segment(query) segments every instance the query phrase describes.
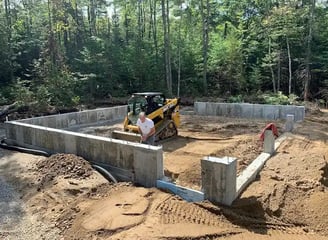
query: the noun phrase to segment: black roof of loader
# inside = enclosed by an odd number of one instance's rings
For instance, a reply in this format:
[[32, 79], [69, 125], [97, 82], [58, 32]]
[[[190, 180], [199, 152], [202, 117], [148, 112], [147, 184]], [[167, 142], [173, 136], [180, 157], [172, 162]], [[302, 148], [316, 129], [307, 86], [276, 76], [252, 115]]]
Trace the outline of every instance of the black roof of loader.
[[159, 92], [141, 92], [139, 93], [134, 93], [131, 95], [144, 96], [152, 96], [161, 95], [165, 95], [163, 93]]

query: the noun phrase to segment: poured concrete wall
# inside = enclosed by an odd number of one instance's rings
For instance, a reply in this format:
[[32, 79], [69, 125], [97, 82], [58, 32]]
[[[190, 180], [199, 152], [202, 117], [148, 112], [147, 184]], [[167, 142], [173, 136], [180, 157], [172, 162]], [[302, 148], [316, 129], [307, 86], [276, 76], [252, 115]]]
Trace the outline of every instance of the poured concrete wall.
[[202, 102], [195, 102], [194, 107], [195, 113], [199, 115], [218, 116], [234, 117], [238, 118], [261, 119], [273, 120], [280, 119], [286, 119], [287, 115], [291, 114], [295, 116], [295, 121], [303, 121], [305, 116], [305, 106], [283, 105], [271, 105], [259, 104], [237, 103], [224, 103]]
[[95, 125], [107, 122], [113, 122], [124, 119], [127, 113], [127, 106], [116, 106], [118, 107], [102, 108], [93, 110], [89, 110], [78, 112], [67, 113], [48, 116], [25, 119], [17, 121], [18, 122], [26, 123], [36, 125], [53, 128], [60, 129], [75, 128], [73, 127], [80, 126], [91, 125]]
[[162, 147], [152, 146], [109, 138], [73, 132], [66, 130], [62, 128], [72, 128], [85, 125], [95, 125], [107, 122], [113, 122], [123, 119], [127, 110], [126, 105], [117, 107], [101, 109], [35, 118], [6, 122], [5, 124], [7, 143], [29, 148], [34, 148], [52, 153], [71, 153], [83, 157], [91, 162], [110, 166], [111, 168], [120, 170], [120, 173], [125, 172], [130, 173], [126, 177], [131, 179], [132, 174], [133, 181], [146, 187], [152, 187], [156, 186], [156, 180], [163, 178], [163, 152]]

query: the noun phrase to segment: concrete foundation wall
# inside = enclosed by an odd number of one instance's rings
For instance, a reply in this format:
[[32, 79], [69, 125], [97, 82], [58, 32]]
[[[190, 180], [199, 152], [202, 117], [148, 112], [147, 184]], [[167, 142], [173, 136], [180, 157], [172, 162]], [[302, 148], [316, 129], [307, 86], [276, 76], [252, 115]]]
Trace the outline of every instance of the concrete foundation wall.
[[237, 166], [237, 162], [236, 158], [229, 157], [219, 158], [209, 156], [202, 159], [201, 162], [202, 186], [204, 193], [204, 198], [214, 203], [219, 203], [229, 205], [233, 202], [236, 197], [236, 184]]
[[195, 113], [199, 115], [218, 116], [234, 117], [238, 118], [261, 119], [273, 120], [280, 119], [287, 119], [287, 115], [291, 114], [295, 116], [295, 121], [303, 121], [305, 116], [305, 106], [283, 105], [271, 105], [259, 104], [237, 103], [224, 103], [202, 102], [195, 102], [194, 107]]
[[116, 107], [104, 108], [92, 110], [88, 110], [79, 112], [74, 112], [70, 113], [39, 117], [27, 119], [20, 120], [16, 122], [26, 123], [41, 126], [59, 129], [63, 129], [72, 128], [83, 125], [95, 125], [100, 124], [106, 122], [113, 122], [124, 119], [127, 113], [127, 106], [118, 106]]
[[[106, 164], [131, 171], [134, 175], [134, 181], [146, 187], [151, 187], [156, 186], [156, 180], [163, 178], [163, 154], [162, 147], [152, 146], [147, 145], [91, 135], [72, 132], [63, 130], [28, 124], [23, 122], [12, 121], [5, 123], [6, 132], [6, 136], [9, 142], [18, 146], [35, 148], [53, 153], [59, 152], [64, 153], [71, 153], [83, 157], [89, 161]], [[124, 108], [114, 108], [116, 114]], [[35, 121], [30, 119], [31, 122]]]

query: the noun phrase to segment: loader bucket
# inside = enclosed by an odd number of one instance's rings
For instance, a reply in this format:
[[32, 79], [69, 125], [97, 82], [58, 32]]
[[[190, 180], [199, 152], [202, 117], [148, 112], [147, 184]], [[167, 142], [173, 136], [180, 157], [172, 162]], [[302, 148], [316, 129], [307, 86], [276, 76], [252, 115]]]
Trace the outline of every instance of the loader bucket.
[[114, 130], [112, 133], [112, 136], [111, 136], [113, 139], [117, 139], [122, 140], [134, 142], [140, 142], [141, 139], [141, 135], [139, 134], [128, 132]]

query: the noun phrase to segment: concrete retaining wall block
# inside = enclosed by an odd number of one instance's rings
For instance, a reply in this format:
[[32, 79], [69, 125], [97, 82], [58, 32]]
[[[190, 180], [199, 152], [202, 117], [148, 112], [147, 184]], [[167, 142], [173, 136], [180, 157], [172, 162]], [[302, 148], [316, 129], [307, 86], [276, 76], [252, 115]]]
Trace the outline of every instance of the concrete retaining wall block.
[[127, 113], [127, 106], [116, 106], [118, 107], [104, 108], [84, 111], [53, 115], [20, 120], [16, 122], [26, 123], [41, 126], [59, 129], [63, 129], [70, 128], [83, 125], [98, 124], [104, 122], [112, 122], [124, 119]]
[[199, 115], [218, 116], [233, 117], [237, 118], [258, 119], [274, 120], [281, 119], [286, 119], [288, 114], [294, 114], [296, 122], [304, 120], [305, 116], [305, 106], [281, 105], [271, 105], [259, 104], [237, 103], [224, 103], [202, 102], [194, 102], [194, 109], [195, 113]]

